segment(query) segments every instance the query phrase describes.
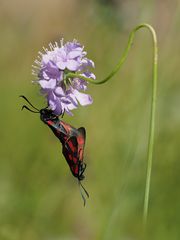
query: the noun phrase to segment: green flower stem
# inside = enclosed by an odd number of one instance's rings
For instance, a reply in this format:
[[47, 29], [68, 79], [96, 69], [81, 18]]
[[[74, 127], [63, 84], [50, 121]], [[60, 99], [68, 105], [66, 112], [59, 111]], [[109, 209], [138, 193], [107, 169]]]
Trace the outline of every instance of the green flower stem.
[[157, 40], [156, 33], [152, 26], [148, 24], [144, 23], [144, 24], [139, 25], [132, 30], [129, 37], [127, 46], [124, 51], [119, 61], [113, 70], [107, 77], [102, 80], [99, 81], [88, 78], [76, 73], [68, 73], [66, 77], [69, 78], [77, 77], [87, 81], [88, 82], [95, 84], [102, 84], [106, 82], [110, 79], [118, 72], [125, 61], [133, 42], [135, 35], [135, 34], [139, 29], [143, 28], [147, 28], [150, 32], [152, 36], [153, 44], [153, 75], [152, 88], [151, 109], [150, 115], [149, 136], [148, 144], [147, 165], [147, 172], [145, 190], [144, 202], [143, 219], [145, 224], [147, 221], [148, 210], [149, 202], [150, 182], [151, 178], [152, 164], [153, 153], [154, 143], [155, 120], [156, 99], [157, 85], [157, 65], [158, 55]]

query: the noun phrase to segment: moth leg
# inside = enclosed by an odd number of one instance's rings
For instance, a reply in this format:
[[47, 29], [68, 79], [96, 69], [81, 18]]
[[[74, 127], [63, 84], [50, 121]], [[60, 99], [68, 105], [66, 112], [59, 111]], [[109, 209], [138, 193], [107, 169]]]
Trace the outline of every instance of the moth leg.
[[82, 168], [82, 174], [83, 174], [85, 170], [87, 165], [85, 164], [87, 163], [83, 163]]
[[79, 162], [79, 175], [80, 179], [82, 176], [84, 178], [83, 174], [86, 168], [86, 164], [84, 163]]
[[63, 119], [65, 111], [65, 110], [64, 109], [61, 116]]

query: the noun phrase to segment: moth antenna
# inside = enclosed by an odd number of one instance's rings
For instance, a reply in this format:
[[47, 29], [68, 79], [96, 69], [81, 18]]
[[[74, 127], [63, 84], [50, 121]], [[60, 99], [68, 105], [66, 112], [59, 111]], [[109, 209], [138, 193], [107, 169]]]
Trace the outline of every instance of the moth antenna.
[[84, 195], [83, 196], [82, 188], [89, 199], [89, 194], [88, 193], [81, 183], [82, 182], [78, 181], [79, 185], [80, 193], [84, 203], [84, 207], [86, 204], [86, 199]]
[[18, 96], [26, 100], [30, 105], [31, 106], [36, 110], [39, 111], [41, 111], [33, 105], [24, 95], [22, 95]]
[[80, 181], [79, 182], [80, 186], [81, 186], [86, 194], [86, 195], [89, 199], [89, 194]]
[[84, 206], [86, 205], [86, 199], [83, 194], [81, 188], [79, 184], [80, 193], [83, 200]]
[[35, 113], [39, 113], [39, 111], [37, 112], [32, 110], [25, 105], [23, 105], [21, 109], [21, 112], [24, 108], [31, 112]]

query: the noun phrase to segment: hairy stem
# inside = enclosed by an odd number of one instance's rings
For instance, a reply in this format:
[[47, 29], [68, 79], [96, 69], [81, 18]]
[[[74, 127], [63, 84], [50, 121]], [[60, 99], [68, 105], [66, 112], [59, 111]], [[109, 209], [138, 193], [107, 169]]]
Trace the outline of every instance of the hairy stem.
[[151, 108], [150, 114], [149, 135], [148, 143], [147, 164], [147, 171], [145, 189], [144, 203], [143, 218], [144, 224], [146, 224], [147, 220], [148, 211], [149, 203], [150, 183], [151, 181], [152, 163], [153, 153], [154, 143], [155, 121], [156, 100], [157, 84], [157, 69], [158, 53], [157, 40], [156, 33], [152, 26], [148, 24], [144, 23], [139, 25], [132, 30], [129, 36], [128, 43], [119, 61], [113, 70], [107, 77], [102, 80], [99, 81], [88, 78], [76, 73], [69, 73], [67, 74], [67, 78], [71, 78], [76, 77], [80, 78], [94, 84], [102, 84], [108, 81], [109, 80], [118, 72], [125, 61], [131, 48], [135, 35], [135, 34], [139, 29], [144, 28], [148, 29], [150, 32], [152, 36], [153, 44], [153, 72], [152, 87]]

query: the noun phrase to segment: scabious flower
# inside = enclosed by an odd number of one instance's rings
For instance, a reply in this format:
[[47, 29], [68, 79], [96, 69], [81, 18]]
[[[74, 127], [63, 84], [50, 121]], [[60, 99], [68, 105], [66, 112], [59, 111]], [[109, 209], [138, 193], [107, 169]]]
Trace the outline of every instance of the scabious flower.
[[76, 40], [63, 44], [63, 40], [60, 41], [60, 47], [56, 42], [53, 46], [50, 42], [49, 47], [51, 49], [43, 48], [45, 53], [39, 52], [38, 60], [35, 60], [36, 65], [33, 68], [33, 74], [37, 76], [37, 82], [40, 86], [40, 90], [42, 94], [46, 97], [48, 104], [49, 108], [53, 110], [56, 115], [60, 115], [65, 112], [72, 116], [71, 110], [76, 109], [80, 103], [80, 105], [85, 106], [91, 104], [93, 100], [90, 95], [84, 93], [87, 89], [88, 84], [85, 80], [76, 77], [67, 79], [66, 76], [69, 73], [76, 73], [86, 77], [94, 79], [96, 78], [94, 74], [90, 72], [89, 68], [94, 67], [94, 62], [86, 57], [87, 53], [84, 51], [84, 47], [79, 44]]

